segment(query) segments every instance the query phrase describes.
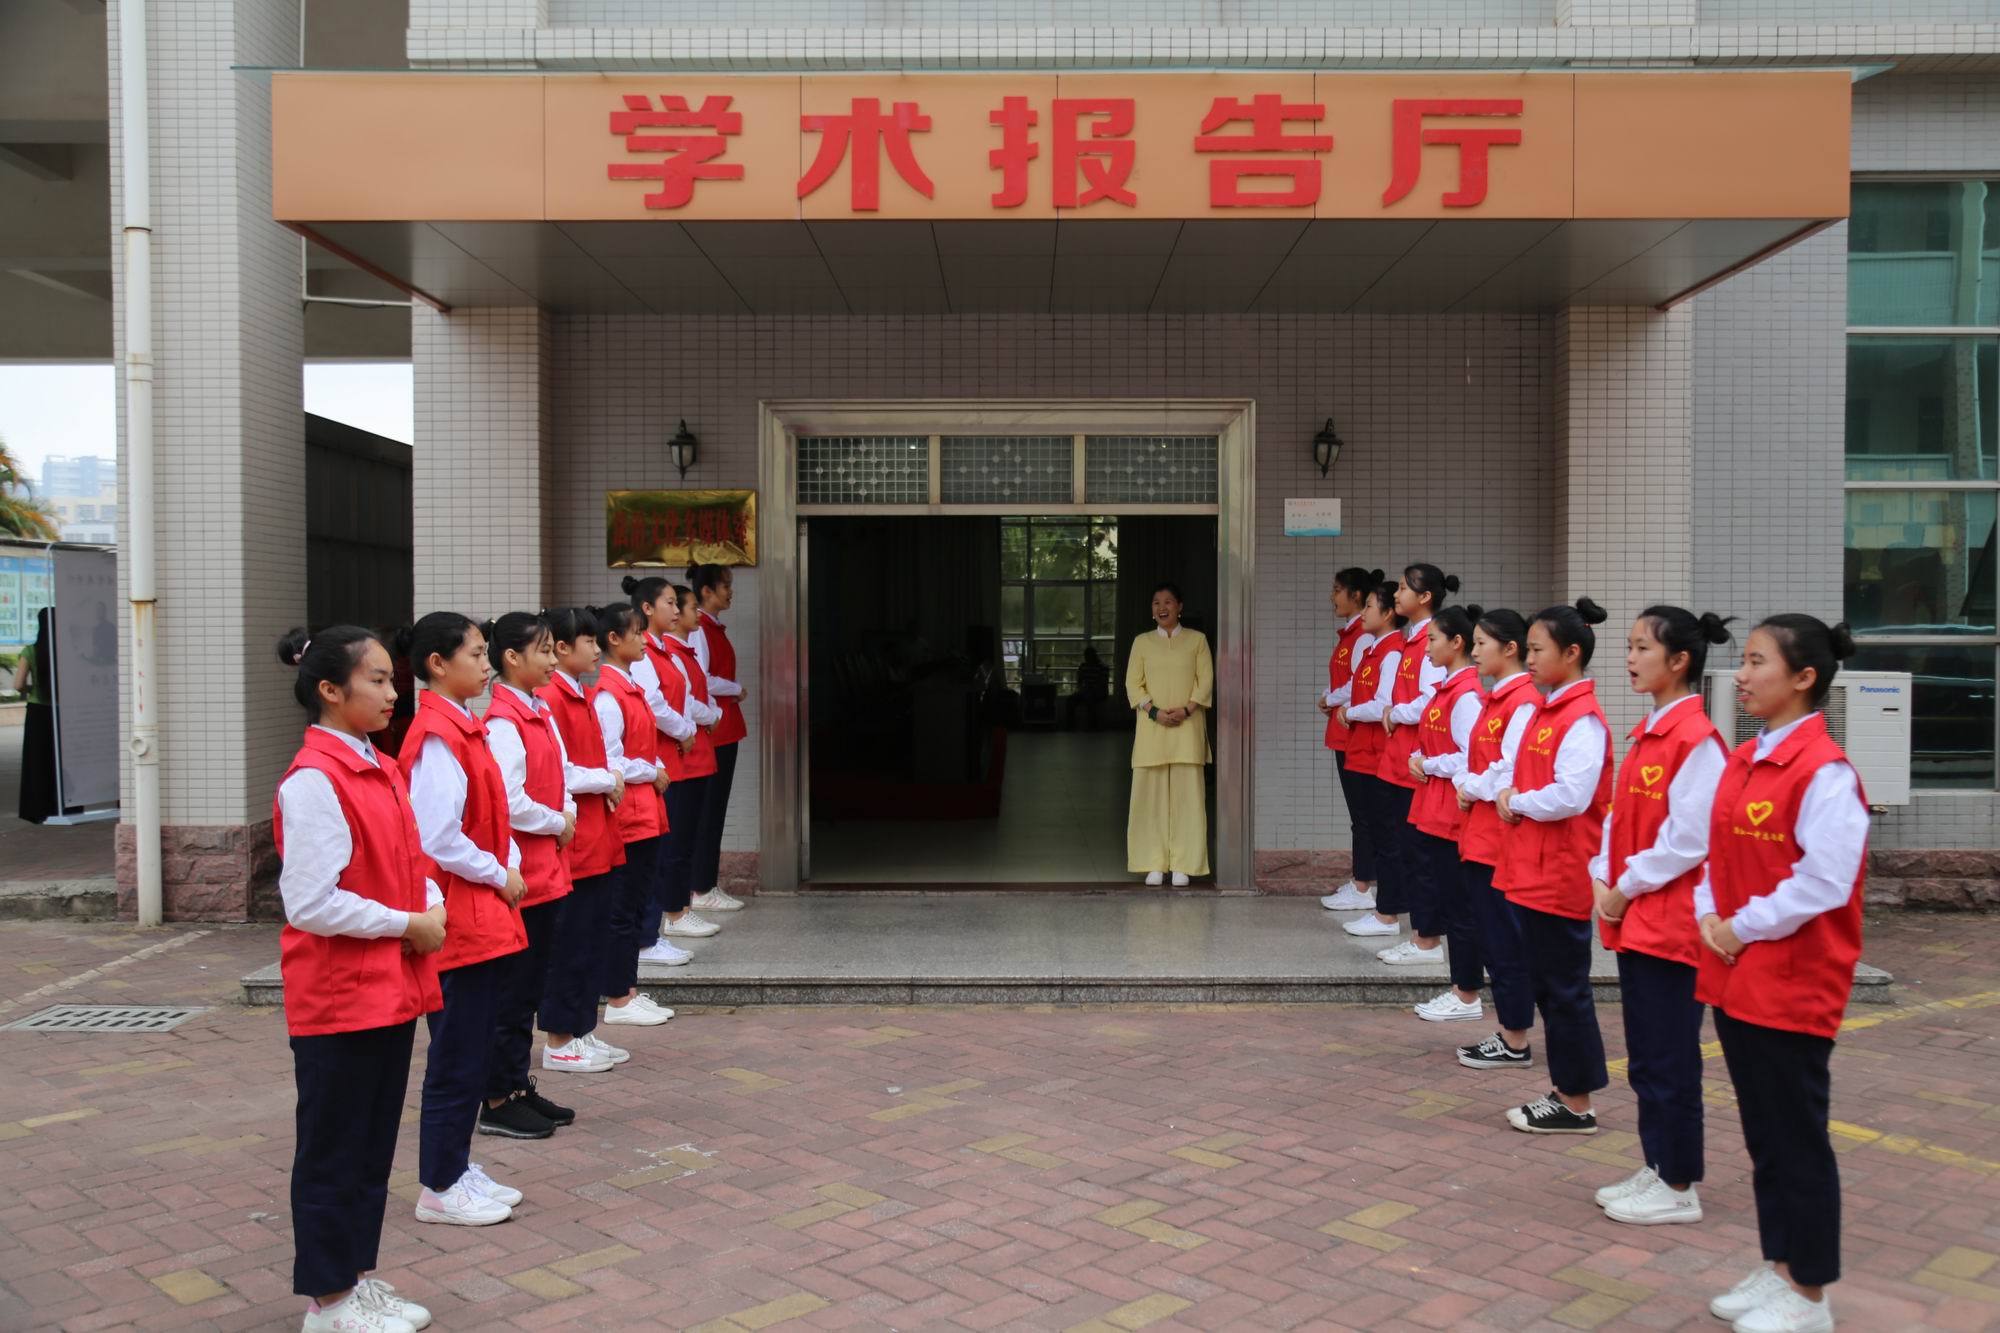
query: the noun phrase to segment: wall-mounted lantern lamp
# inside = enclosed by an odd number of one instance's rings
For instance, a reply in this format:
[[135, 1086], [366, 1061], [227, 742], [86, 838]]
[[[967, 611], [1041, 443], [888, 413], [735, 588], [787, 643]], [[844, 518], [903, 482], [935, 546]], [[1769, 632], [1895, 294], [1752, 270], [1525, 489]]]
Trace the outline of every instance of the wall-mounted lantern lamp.
[[689, 429], [685, 420], [681, 418], [677, 431], [669, 443], [672, 462], [676, 466], [683, 481], [690, 467], [695, 463], [697, 455], [697, 438]]
[[1332, 418], [1328, 416], [1323, 427], [1315, 435], [1312, 443], [1313, 457], [1323, 478], [1326, 476], [1343, 448], [1343, 442], [1336, 432]]

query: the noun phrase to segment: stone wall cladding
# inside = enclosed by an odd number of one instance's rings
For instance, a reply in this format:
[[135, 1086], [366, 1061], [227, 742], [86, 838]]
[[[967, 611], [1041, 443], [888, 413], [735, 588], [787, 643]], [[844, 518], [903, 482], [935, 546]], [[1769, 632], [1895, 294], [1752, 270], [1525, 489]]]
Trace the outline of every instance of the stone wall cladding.
[[[271, 820], [249, 825], [181, 825], [162, 828], [164, 919], [177, 922], [282, 921], [283, 912], [277, 886], [279, 863]], [[115, 841], [119, 916], [128, 920], [136, 916], [136, 841], [132, 825], [121, 824]]]

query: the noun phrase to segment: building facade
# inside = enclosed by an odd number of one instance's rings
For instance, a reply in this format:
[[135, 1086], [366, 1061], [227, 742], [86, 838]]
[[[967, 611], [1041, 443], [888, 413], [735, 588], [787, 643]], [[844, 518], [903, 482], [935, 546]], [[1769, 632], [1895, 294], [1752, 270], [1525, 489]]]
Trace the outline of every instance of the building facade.
[[[1335, 568], [1432, 561], [1463, 577], [1465, 599], [1526, 609], [1587, 594], [1611, 609], [1597, 670], [1619, 731], [1641, 714], [1618, 674], [1623, 625], [1654, 600], [1754, 619], [1784, 609], [1849, 620], [1869, 637], [1858, 666], [1914, 673], [1914, 799], [1878, 817], [1876, 893], [1889, 900], [1965, 901], [1996, 875], [1994, 531], [2000, 217], [2000, 16], [1991, 0], [1540, 0], [1066, 4], [766, 0], [717, 10], [673, 0], [410, 0], [404, 69], [358, 85], [297, 70], [297, 0], [165, 0], [152, 6], [156, 234], [200, 234], [200, 247], [161, 245], [158, 263], [162, 726], [171, 915], [240, 915], [269, 891], [269, 796], [300, 722], [267, 646], [306, 607], [297, 240], [275, 217], [410, 291], [416, 390], [414, 608], [477, 612], [608, 600], [606, 492], [682, 488], [758, 490], [761, 561], [737, 572], [733, 619], [750, 727], [725, 840], [737, 880], [790, 888], [802, 865], [799, 654], [803, 440], [1067, 438], [1108, 458], [1121, 440], [1204, 435], [1218, 452], [1210, 489], [1168, 501], [1217, 515], [1220, 883], [1300, 890], [1341, 874], [1349, 832], [1314, 707], [1335, 627], [1326, 592]], [[1115, 102], [1169, 96], [1204, 78], [1249, 110], [1263, 90], [1332, 111], [1281, 128], [1267, 147], [1283, 160], [1324, 159], [1325, 199], [1251, 217], [1150, 203], [1175, 187], [1141, 174], [1136, 203], [1047, 200], [1059, 95], [1095, 101], [1063, 148], [1086, 190], [1115, 192], [1120, 130]], [[623, 143], [578, 152], [571, 205], [550, 145], [637, 103], [652, 117], [624, 135], [693, 126], [660, 97], [719, 89], [739, 98], [743, 192], [706, 215], [639, 203], [676, 173], [605, 174]], [[926, 196], [891, 155], [870, 211], [847, 164], [809, 190], [815, 142], [790, 115], [829, 116], [865, 97], [934, 117], [915, 154], [936, 181]], [[1390, 99], [1519, 122], [1443, 119], [1422, 160], [1423, 217], [1379, 217], [1377, 179], [1359, 207], [1327, 208], [1349, 162], [1391, 159]], [[464, 170], [383, 152], [348, 176], [300, 135], [299, 98], [323, 97], [350, 143], [426, 118]], [[1533, 109], [1544, 95], [1574, 96], [1576, 175], [1558, 204], [1512, 202], [1549, 131]], [[1340, 498], [1339, 538], [1286, 538], [1286, 499]], [[1494, 191], [1484, 214], [1434, 197], [1448, 188], [1473, 143]], [[1806, 211], [1807, 167], [1835, 134], [1839, 201]], [[1748, 118], [1704, 140], [1700, 117], [1766, 79]], [[1008, 96], [1035, 110], [1035, 153], [1009, 160]], [[1323, 475], [1311, 439], [1330, 416], [1346, 447]], [[684, 478], [666, 448], [681, 419], [700, 437]], [[986, 211], [1008, 191], [1013, 161], [1030, 217]], [[791, 153], [791, 174], [766, 194], [758, 167]], [[762, 141], [764, 98], [785, 114], [786, 137]], [[1379, 145], [1356, 109], [1381, 90]], [[1078, 462], [1077, 510], [1099, 503]]]
[[57, 517], [63, 542], [110, 545], [117, 540], [118, 506], [117, 478], [115, 460], [93, 456], [72, 457], [59, 455], [46, 458], [37, 495]]

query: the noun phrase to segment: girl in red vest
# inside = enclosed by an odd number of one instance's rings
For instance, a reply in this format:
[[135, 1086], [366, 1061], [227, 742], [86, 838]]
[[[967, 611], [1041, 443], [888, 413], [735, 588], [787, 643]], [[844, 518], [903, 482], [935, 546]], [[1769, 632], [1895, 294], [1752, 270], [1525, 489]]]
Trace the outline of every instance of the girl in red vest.
[[641, 961], [685, 965], [693, 955], [675, 944], [673, 937], [704, 937], [716, 934], [719, 928], [690, 910], [694, 839], [701, 824], [708, 777], [715, 771], [711, 740], [692, 702], [689, 677], [677, 664], [671, 644], [692, 612], [685, 590], [658, 577], [640, 579], [627, 576], [622, 585], [648, 623], [642, 658], [633, 665], [632, 681], [640, 687], [661, 738], [660, 749], [670, 780], [665, 798], [667, 827], [657, 855], [654, 898], [645, 925], [654, 941], [641, 955]]
[[719, 617], [733, 606], [733, 579], [729, 567], [715, 564], [691, 566], [687, 576], [700, 614], [687, 640], [707, 678], [708, 691], [721, 716], [711, 735], [718, 767], [705, 799], [702, 830], [693, 871], [693, 884], [710, 886], [693, 897], [691, 906], [700, 912], [741, 910], [743, 903], [720, 888], [720, 857], [725, 817], [732, 789], [739, 744], [748, 733], [741, 706], [746, 693], [738, 678], [737, 654]]
[[1395, 879], [1391, 840], [1397, 831], [1384, 814], [1385, 803], [1393, 806], [1396, 800], [1378, 776], [1387, 738], [1384, 722], [1400, 661], [1402, 619], [1395, 611], [1396, 585], [1384, 582], [1373, 585], [1364, 595], [1360, 615], [1367, 646], [1361, 651], [1351, 684], [1349, 701], [1337, 707], [1334, 717], [1347, 731], [1346, 765], [1351, 810], [1368, 831], [1368, 839], [1376, 861], [1375, 901], [1364, 915], [1342, 922], [1344, 933], [1360, 937], [1397, 934], [1397, 914], [1403, 909], [1401, 884]]
[[1328, 667], [1328, 687], [1318, 702], [1319, 711], [1326, 717], [1324, 746], [1333, 752], [1339, 784], [1350, 822], [1353, 873], [1349, 881], [1320, 901], [1326, 910], [1373, 910], [1375, 872], [1372, 828], [1363, 815], [1365, 798], [1357, 796], [1347, 760], [1349, 730], [1340, 719], [1339, 710], [1351, 701], [1354, 677], [1361, 658], [1373, 641], [1363, 625], [1361, 610], [1366, 591], [1384, 580], [1382, 571], [1350, 567], [1336, 572], [1330, 597], [1336, 613], [1342, 620]]
[[1524, 664], [1528, 623], [1515, 611], [1499, 608], [1481, 615], [1474, 630], [1472, 654], [1476, 668], [1493, 683], [1484, 700], [1467, 750], [1465, 767], [1452, 778], [1464, 820], [1458, 840], [1464, 899], [1473, 916], [1479, 958], [1488, 978], [1499, 1028], [1490, 1038], [1457, 1049], [1458, 1063], [1474, 1069], [1530, 1067], [1533, 1061], [1527, 1035], [1535, 1014], [1533, 990], [1518, 913], [1494, 884], [1504, 830], [1495, 801], [1510, 784], [1522, 739], [1540, 700]]
[[[1483, 976], [1475, 919], [1465, 889], [1458, 842], [1464, 819], [1452, 779], [1466, 767], [1469, 747], [1483, 702], [1478, 672], [1470, 653], [1482, 607], [1446, 607], [1433, 618], [1428, 634], [1428, 655], [1445, 676], [1416, 727], [1419, 745], [1408, 761], [1410, 774], [1418, 783], [1410, 814], [1417, 856], [1434, 889], [1437, 924], [1449, 941], [1448, 960], [1452, 988], [1414, 1007], [1418, 1016], [1433, 1022], [1483, 1019]], [[1443, 945], [1416, 940], [1424, 961], [1437, 962]]]
[[1613, 803], [1590, 874], [1603, 942], [1617, 953], [1631, 1087], [1638, 1104], [1638, 1130], [1646, 1165], [1628, 1180], [1598, 1190], [1596, 1200], [1613, 1221], [1644, 1225], [1700, 1222], [1703, 1213], [1695, 1185], [1704, 1175], [1700, 1033], [1704, 1012], [1694, 993], [1700, 945], [1692, 908], [1692, 888], [1707, 857], [1710, 809], [1727, 755], [1698, 695], [1709, 645], [1730, 639], [1724, 618], [1656, 605], [1641, 612], [1628, 635], [1626, 666], [1634, 691], [1652, 696], [1654, 708], [1634, 730], [1614, 787]]
[[[411, 798], [424, 851], [440, 872], [451, 926], [438, 960], [444, 1007], [428, 1020], [430, 1040], [422, 1093], [418, 1220], [455, 1225], [488, 1225], [508, 1219], [520, 1193], [495, 1182], [468, 1155], [479, 1116], [503, 1109], [482, 1104], [488, 1084], [492, 1029], [503, 982], [526, 938], [517, 906], [526, 889], [518, 868], [519, 850], [508, 835], [504, 786], [485, 743], [485, 727], [467, 705], [485, 690], [489, 674], [485, 636], [468, 618], [453, 612], [433, 612], [414, 624], [403, 647], [424, 689], [402, 747], [410, 758]], [[527, 1137], [554, 1132], [539, 1109], [526, 1099], [500, 1116]]]
[[[574, 888], [563, 904], [552, 944], [538, 1012], [543, 1030], [575, 1036], [592, 1034], [597, 1026], [605, 939], [627, 856], [615, 815], [626, 794], [624, 775], [611, 765], [593, 705], [581, 681], [597, 669], [600, 655], [597, 620], [586, 608], [566, 608], [547, 613], [557, 665], [549, 682], [534, 691], [553, 719], [561, 746], [566, 789], [576, 808], [575, 836], [567, 849]], [[620, 1049], [595, 1039], [613, 1057]]]
[[659, 751], [660, 737], [643, 694], [629, 674], [645, 655], [645, 619], [629, 602], [593, 609], [603, 658], [590, 699], [608, 764], [626, 780], [625, 795], [614, 812], [617, 836], [622, 840], [627, 861], [621, 871], [601, 950], [600, 991], [609, 998], [604, 1014], [605, 1024], [656, 1026], [673, 1017], [673, 1011], [653, 1001], [637, 989], [638, 960], [643, 950], [657, 940], [657, 929], [649, 939], [644, 932], [647, 905], [653, 898], [658, 849], [667, 824], [663, 796], [669, 781]]
[[1742, 1333], [1832, 1330], [1834, 1322], [1824, 1287], [1839, 1278], [1839, 1178], [1827, 1130], [1830, 1096], [1829, 1063], [1861, 951], [1863, 887], [1869, 812], [1858, 776], [1827, 730], [1821, 709], [1841, 663], [1855, 650], [1846, 624], [1830, 627], [1809, 616], [1786, 613], [1763, 621], [1749, 636], [1735, 682], [1740, 707], [1765, 721], [1765, 731], [1731, 755], [1713, 802], [1707, 872], [1692, 896], [1704, 943], [1696, 993], [1715, 1009], [1715, 1023], [1734, 1088], [1750, 1155], [1764, 1265], [1710, 1306]]
[[445, 940], [446, 910], [442, 891], [429, 875], [403, 777], [394, 759], [376, 750], [366, 737], [388, 724], [396, 697], [390, 654], [369, 630], [337, 625], [310, 637], [296, 629], [277, 645], [280, 659], [295, 669], [294, 694], [314, 723], [274, 794], [274, 834], [282, 863], [279, 885], [287, 920], [281, 938], [281, 965], [298, 1100], [291, 1198], [295, 1237], [294, 1292], [310, 1297], [305, 1330], [401, 1333], [430, 1323], [430, 1314], [369, 1275], [376, 1267], [388, 1186], [408, 1077], [416, 1017], [441, 1006], [433, 959]]
[[[1384, 723], [1387, 734], [1379, 768], [1389, 842], [1377, 854], [1387, 860], [1411, 920], [1412, 937], [1376, 951], [1379, 960], [1396, 966], [1434, 961], [1444, 933], [1437, 907], [1438, 891], [1419, 834], [1410, 817], [1418, 781], [1409, 762], [1418, 749], [1419, 726], [1446, 673], [1429, 655], [1429, 630], [1436, 611], [1460, 585], [1456, 576], [1445, 575], [1436, 565], [1419, 563], [1407, 567], [1396, 591], [1396, 610], [1406, 623]], [[1388, 917], [1389, 933], [1396, 934], [1394, 917]], [[1384, 920], [1378, 909], [1374, 925]]]
[[1594, 627], [1607, 613], [1585, 597], [1574, 606], [1548, 607], [1530, 621], [1527, 664], [1536, 684], [1548, 691], [1527, 726], [1509, 783], [1496, 802], [1505, 829], [1494, 882], [1517, 911], [1536, 1005], [1542, 1016], [1552, 1092], [1507, 1112], [1509, 1123], [1527, 1133], [1595, 1134], [1597, 1127], [1591, 1095], [1606, 1086], [1608, 1077], [1590, 977], [1592, 897], [1588, 865], [1599, 845], [1612, 782], [1610, 732], [1586, 671], [1594, 650]]

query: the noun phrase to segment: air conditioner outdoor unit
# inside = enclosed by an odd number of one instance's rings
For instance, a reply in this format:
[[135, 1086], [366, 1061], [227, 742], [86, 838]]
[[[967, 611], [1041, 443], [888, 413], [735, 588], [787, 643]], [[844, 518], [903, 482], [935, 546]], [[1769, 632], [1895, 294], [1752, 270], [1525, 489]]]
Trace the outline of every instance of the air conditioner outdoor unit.
[[[1823, 708], [1829, 732], [1846, 753], [1860, 777], [1871, 806], [1902, 806], [1910, 803], [1912, 680], [1910, 673], [1840, 670]], [[1710, 717], [1731, 749], [1757, 736], [1763, 721], [1737, 710], [1732, 669], [1715, 669], [1706, 671], [1704, 699]]]

